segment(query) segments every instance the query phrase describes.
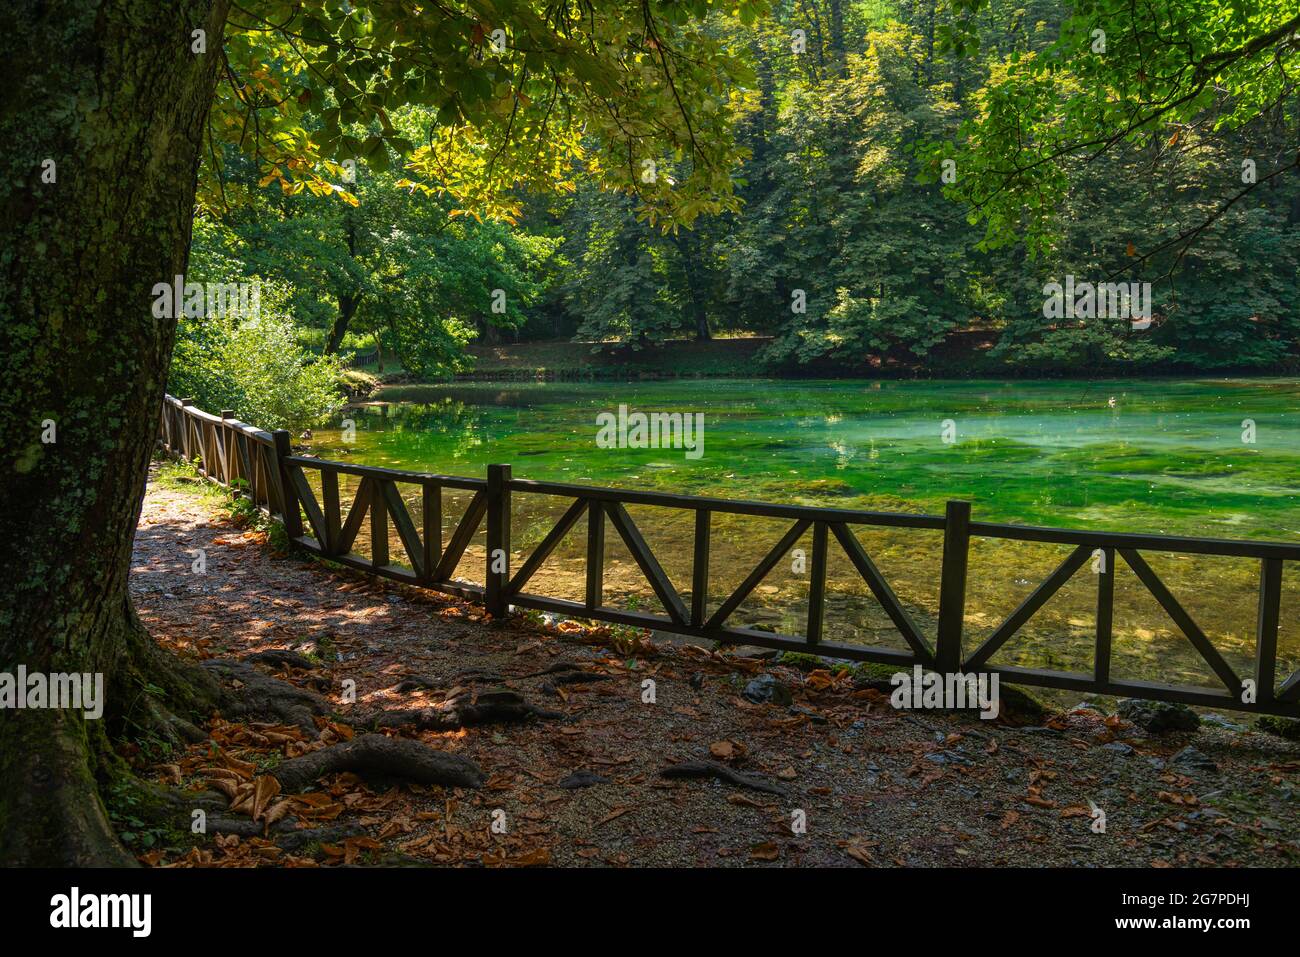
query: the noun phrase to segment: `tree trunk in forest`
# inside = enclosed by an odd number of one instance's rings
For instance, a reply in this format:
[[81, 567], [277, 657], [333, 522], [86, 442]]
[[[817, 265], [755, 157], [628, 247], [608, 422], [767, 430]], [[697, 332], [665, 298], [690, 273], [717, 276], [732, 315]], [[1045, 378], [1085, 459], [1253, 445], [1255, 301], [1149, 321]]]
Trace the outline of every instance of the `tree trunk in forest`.
[[[8, 0], [0, 14], [0, 55], [11, 83], [0, 118], [0, 251], [0, 427], [5, 437], [0, 476], [0, 582], [0, 672], [102, 673], [105, 715], [92, 721], [81, 710], [29, 709], [8, 711], [0, 722], [0, 863], [10, 865], [132, 864], [108, 823], [99, 788], [122, 770], [108, 740], [127, 727], [160, 726], [162, 709], [191, 713], [213, 699], [215, 684], [153, 644], [133, 613], [127, 586], [133, 538], [155, 438], [176, 322], [153, 317], [153, 285], [185, 273], [204, 122], [213, 97], [228, 0]], [[206, 53], [193, 53], [194, 30], [205, 30]]]
[[680, 233], [674, 238], [674, 242], [682, 259], [683, 271], [686, 282], [691, 312], [695, 328], [695, 337], [697, 341], [708, 341], [712, 339], [705, 303], [707, 296], [702, 287], [698, 260], [700, 243], [696, 235], [692, 232], [689, 237]]
[[847, 62], [843, 15], [843, 0], [829, 0], [830, 14], [830, 45], [837, 77], [847, 77]]
[[[354, 316], [363, 296], [363, 292], [338, 293], [339, 312], [333, 324], [325, 351], [325, 355], [332, 355], [337, 353], [351, 321]], [[346, 245], [350, 256], [354, 261], [357, 257], [357, 239], [355, 213], [350, 206], [344, 213]]]
[[361, 295], [339, 294], [338, 299], [339, 311], [332, 326], [328, 341], [325, 350], [325, 355], [333, 355], [337, 353], [351, 321], [356, 312], [361, 300]]
[[778, 124], [774, 77], [771, 56], [762, 45], [751, 41], [750, 48], [754, 61], [759, 88], [759, 107], [753, 118], [753, 136], [751, 146], [754, 173], [750, 183], [743, 193], [747, 196], [765, 196], [769, 190], [767, 182], [769, 175], [768, 155], [769, 151], [769, 139]]

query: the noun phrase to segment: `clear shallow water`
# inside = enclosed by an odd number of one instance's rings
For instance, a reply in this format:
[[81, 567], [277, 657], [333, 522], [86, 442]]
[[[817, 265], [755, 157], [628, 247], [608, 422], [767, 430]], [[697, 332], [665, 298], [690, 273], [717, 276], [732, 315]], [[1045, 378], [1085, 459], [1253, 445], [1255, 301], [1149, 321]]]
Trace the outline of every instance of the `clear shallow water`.
[[[361, 463], [480, 476], [490, 461], [510, 462], [517, 477], [636, 487], [814, 504], [876, 504], [940, 512], [946, 498], [970, 498], [979, 519], [1237, 537], [1300, 538], [1300, 382], [1277, 380], [1106, 382], [930, 382], [687, 380], [645, 383], [473, 384], [395, 389], [385, 395], [396, 404], [347, 412], [358, 423], [357, 442], [346, 457]], [[623, 403], [633, 411], [701, 412], [705, 415], [704, 456], [692, 462], [681, 449], [597, 449], [595, 416]], [[312, 450], [325, 456], [340, 450], [338, 432], [318, 431]], [[1244, 419], [1256, 423], [1256, 443], [1242, 443]], [[955, 443], [943, 443], [943, 422], [955, 425]]]
[[[515, 477], [817, 505], [940, 513], [947, 498], [970, 499], [978, 520], [1215, 537], [1300, 541], [1300, 382], [1293, 380], [946, 382], [684, 380], [640, 383], [477, 383], [388, 389], [385, 403], [348, 411], [357, 424], [356, 442], [345, 446], [337, 429], [316, 431], [312, 454], [359, 463], [480, 477], [490, 462], [510, 463]], [[1243, 668], [1249, 660], [1258, 569], [1252, 561], [1152, 554], [1147, 558], [1230, 659]], [[1216, 684], [1157, 605], [1124, 568], [1117, 581], [1117, 675], [1182, 680]], [[978, 540], [973, 549], [969, 621], [970, 641], [991, 630], [1069, 551], [1055, 547]], [[1086, 669], [1090, 660], [1095, 588], [1084, 568], [995, 661]], [[920, 624], [929, 627], [937, 610], [938, 533], [860, 529], [860, 536]], [[632, 411], [704, 413], [704, 454], [692, 461], [682, 449], [601, 449], [596, 444], [598, 412], [615, 412], [621, 403]], [[888, 622], [833, 546], [827, 614], [827, 639], [898, 645]], [[719, 602], [785, 529], [775, 520], [717, 516], [711, 594]], [[780, 566], [731, 621], [802, 634], [807, 577]], [[681, 592], [690, 585], [690, 515], [644, 507], [630, 510]], [[536, 579], [556, 596], [579, 598], [583, 528], [581, 522]], [[515, 549], [540, 541], [565, 503], [536, 496], [516, 496]], [[614, 536], [608, 561], [610, 602], [658, 608]], [[1283, 635], [1284, 665], [1299, 656], [1300, 574], [1288, 565]], [[471, 554], [459, 571], [471, 579], [482, 558]], [[1243, 443], [1243, 420], [1254, 422], [1255, 442]], [[450, 496], [444, 540], [459, 509]], [[954, 440], [943, 441], [946, 419]]]

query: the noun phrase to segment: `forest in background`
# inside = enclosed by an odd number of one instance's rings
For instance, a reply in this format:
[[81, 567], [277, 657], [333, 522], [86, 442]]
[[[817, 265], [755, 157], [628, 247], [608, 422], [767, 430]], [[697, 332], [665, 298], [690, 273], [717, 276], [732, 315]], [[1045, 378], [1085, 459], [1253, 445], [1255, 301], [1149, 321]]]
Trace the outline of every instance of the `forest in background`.
[[[670, 340], [770, 336], [754, 368], [770, 374], [841, 375], [892, 366], [914, 374], [1152, 374], [1217, 370], [1294, 372], [1300, 359], [1300, 178], [1294, 165], [1300, 134], [1300, 98], [1290, 80], [1268, 93], [1268, 105], [1240, 122], [1238, 101], [1257, 106], [1263, 94], [1247, 88], [1208, 98], [1190, 122], [1163, 122], [1053, 163], [1037, 194], [1018, 192], [1009, 211], [993, 202], [980, 145], [993, 117], [1032, 106], [1013, 80], [1016, 64], [1053, 56], [1069, 14], [1089, 5], [1047, 0], [950, 5], [904, 0], [783, 0], [751, 24], [714, 14], [702, 27], [748, 64], [749, 75], [730, 85], [725, 121], [744, 161], [732, 171], [733, 197], [687, 209], [692, 225], [663, 228], [639, 191], [689, 176], [691, 158], [639, 159], [622, 191], [612, 191], [582, 158], [537, 189], [520, 182], [511, 202], [480, 214], [451, 190], [428, 187], [429, 158], [406, 163], [363, 128], [343, 140], [360, 157], [345, 197], [311, 189], [231, 144], [208, 152], [189, 275], [201, 281], [261, 280], [264, 319], [253, 329], [206, 318], [182, 319], [173, 363], [171, 391], [242, 409], [282, 387], [322, 402], [342, 365], [329, 357], [378, 350], [418, 377], [438, 378], [473, 368], [466, 345], [574, 339], [601, 349], [637, 352]], [[1069, 275], [1080, 281], [1150, 281], [1153, 323], [1139, 331], [1125, 318], [1044, 319], [1044, 285]], [[445, 116], [419, 104], [406, 106], [391, 120], [416, 144]], [[1057, 80], [1064, 113], [1089, 110], [1093, 87]], [[962, 334], [976, 333], [993, 347], [977, 354], [961, 352]]]

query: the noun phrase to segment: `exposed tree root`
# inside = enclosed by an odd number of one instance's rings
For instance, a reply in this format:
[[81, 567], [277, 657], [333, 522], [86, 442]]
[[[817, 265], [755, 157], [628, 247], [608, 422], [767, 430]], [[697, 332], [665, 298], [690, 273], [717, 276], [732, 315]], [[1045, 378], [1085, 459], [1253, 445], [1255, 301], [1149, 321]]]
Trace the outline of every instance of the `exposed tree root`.
[[245, 656], [242, 660], [249, 663], [263, 664], [275, 667], [286, 667], [295, 668], [300, 670], [313, 671], [319, 668], [319, 664], [296, 652], [282, 649], [270, 649]]
[[150, 733], [173, 747], [183, 748], [188, 744], [198, 743], [207, 739], [208, 735], [189, 721], [168, 711], [152, 698], [147, 697], [142, 700], [136, 719], [140, 731]]
[[418, 741], [375, 734], [365, 734], [346, 742], [330, 746], [283, 762], [272, 773], [286, 793], [300, 791], [321, 776], [330, 773], [350, 771], [364, 776], [370, 774], [400, 778], [422, 784], [476, 788], [484, 782], [484, 775], [475, 763], [464, 757], [435, 749]]
[[[264, 674], [248, 663], [221, 659], [211, 659], [202, 663], [204, 671], [221, 680], [221, 692], [218, 704], [226, 719], [259, 719], [297, 725], [313, 735], [317, 733], [314, 717], [328, 715], [332, 709], [328, 701], [315, 693]], [[240, 686], [232, 687], [237, 680]]]
[[285, 830], [275, 834], [275, 843], [284, 850], [290, 853], [294, 853], [303, 849], [313, 843], [336, 843], [350, 837], [360, 836], [367, 833], [366, 828], [353, 822], [318, 828]]
[[547, 680], [554, 686], [569, 684], [589, 683], [612, 680], [610, 676], [603, 673], [583, 671], [567, 671], [554, 674]]
[[609, 782], [609, 778], [603, 776], [587, 770], [578, 770], [559, 782], [556, 786], [562, 789], [571, 790], [583, 788]]
[[477, 693], [467, 692], [430, 707], [418, 709], [395, 709], [382, 712], [371, 721], [372, 728], [413, 728], [418, 730], [449, 731], [473, 725], [519, 722], [534, 717], [551, 719], [561, 717], [560, 713], [541, 709], [529, 703], [519, 693], [506, 689], [494, 689]]
[[521, 679], [549, 676], [571, 673], [575, 673], [590, 674], [581, 666], [571, 662], [557, 662], [542, 670], [534, 672], [521, 676]]
[[500, 674], [482, 669], [468, 669], [456, 673], [449, 681], [440, 681], [431, 677], [415, 676], [405, 679], [397, 685], [395, 690], [399, 692], [408, 692], [422, 690], [430, 690], [447, 685], [476, 684], [499, 684], [504, 680]]
[[785, 797], [786, 792], [782, 788], [756, 777], [740, 773], [724, 766], [710, 761], [697, 760], [678, 763], [665, 768], [659, 772], [662, 778], [696, 778], [713, 777], [733, 785]]

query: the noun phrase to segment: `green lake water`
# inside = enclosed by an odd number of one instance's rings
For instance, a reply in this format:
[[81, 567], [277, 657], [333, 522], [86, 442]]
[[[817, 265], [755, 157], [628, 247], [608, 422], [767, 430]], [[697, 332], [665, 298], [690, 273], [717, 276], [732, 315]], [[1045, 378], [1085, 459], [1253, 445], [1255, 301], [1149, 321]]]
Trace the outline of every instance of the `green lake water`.
[[[635, 383], [476, 383], [389, 389], [380, 402], [346, 411], [356, 424], [356, 442], [345, 444], [338, 429], [318, 430], [310, 444], [312, 454], [365, 464], [478, 477], [492, 461], [512, 464], [514, 477], [810, 505], [940, 513], [947, 498], [970, 499], [977, 520], [1154, 533], [1300, 542], [1300, 383], [1295, 380], [1213, 380], [986, 382], [687, 380]], [[1254, 561], [1150, 553], [1146, 557], [1241, 674], [1249, 672], [1259, 569]], [[1215, 679], [1127, 567], [1117, 574], [1115, 675], [1215, 685]], [[973, 542], [967, 643], [992, 630], [1070, 551], [1065, 547], [979, 540]], [[1090, 667], [1096, 585], [1086, 565], [994, 660], [1085, 671]], [[937, 604], [940, 533], [858, 527], [859, 537], [923, 629], [932, 631]], [[597, 447], [597, 416], [622, 405], [632, 412], [704, 413], [703, 454], [694, 460], [681, 448], [637, 449]], [[901, 647], [901, 640], [833, 542], [825, 628], [828, 639]], [[784, 531], [786, 522], [717, 515], [709, 591], [715, 606]], [[778, 567], [730, 621], [802, 634], [808, 578], [792, 560]], [[690, 592], [691, 515], [682, 511], [642, 507], [629, 509], [681, 593]], [[528, 587], [559, 597], [580, 598], [584, 527], [581, 521]], [[658, 611], [657, 603], [613, 533], [607, 557], [607, 603]], [[516, 495], [512, 563], [544, 535], [567, 501]], [[1282, 669], [1300, 666], [1300, 570], [1287, 563], [1282, 636]], [[443, 538], [448, 538], [465, 497], [446, 492]], [[480, 581], [481, 551], [468, 554], [458, 574]]]

